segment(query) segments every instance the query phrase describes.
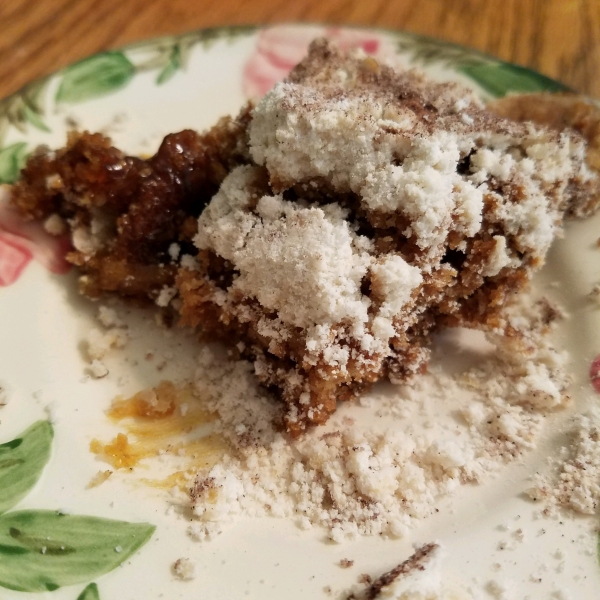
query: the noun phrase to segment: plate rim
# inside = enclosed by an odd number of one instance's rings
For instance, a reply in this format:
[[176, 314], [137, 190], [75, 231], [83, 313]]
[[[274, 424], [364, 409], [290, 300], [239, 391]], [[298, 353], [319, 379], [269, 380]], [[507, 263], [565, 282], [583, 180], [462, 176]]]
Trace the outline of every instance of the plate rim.
[[563, 82], [545, 74], [531, 67], [502, 59], [491, 53], [438, 37], [406, 30], [389, 27], [325, 22], [299, 21], [284, 21], [275, 23], [223, 25], [195, 28], [178, 34], [147, 37], [121, 45], [97, 50], [48, 73], [31, 79], [25, 84], [9, 94], [0, 98], [0, 104], [16, 96], [34, 84], [55, 77], [74, 65], [106, 52], [115, 52], [139, 50], [165, 41], [177, 41], [193, 35], [227, 30], [240, 33], [246, 32], [250, 34], [263, 30], [276, 27], [333, 27], [345, 29], [379, 32], [388, 35], [398, 35], [422, 41], [434, 41], [449, 47], [462, 50], [497, 64], [515, 67], [542, 77], [552, 83], [564, 88], [564, 92], [577, 93], [574, 89]]

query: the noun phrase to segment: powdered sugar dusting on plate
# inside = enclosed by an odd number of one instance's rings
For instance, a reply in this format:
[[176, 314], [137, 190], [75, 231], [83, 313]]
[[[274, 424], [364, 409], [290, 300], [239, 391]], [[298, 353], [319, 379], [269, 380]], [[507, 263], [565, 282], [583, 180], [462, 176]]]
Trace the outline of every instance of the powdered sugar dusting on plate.
[[542, 300], [523, 314], [523, 305], [509, 319], [511, 336], [490, 336], [493, 352], [477, 366], [456, 377], [433, 363], [429, 374], [418, 379], [413, 386], [398, 387], [398, 394], [377, 393], [377, 389], [362, 401], [363, 407], [343, 406], [326, 426], [313, 429], [299, 439], [289, 440], [277, 427], [282, 408], [256, 384], [250, 363], [225, 359], [209, 347], [201, 353], [196, 380], [197, 393], [220, 417], [220, 433], [228, 438], [232, 451], [212, 469], [199, 473], [190, 493], [195, 518], [189, 532], [198, 539], [211, 538], [239, 516], [279, 516], [293, 518], [301, 528], [325, 527], [331, 540], [338, 542], [361, 535], [382, 535], [401, 538], [415, 522], [431, 514], [440, 498], [455, 493], [462, 484], [482, 482], [504, 464], [520, 458], [528, 450], [534, 447], [548, 412], [568, 405], [566, 355], [555, 351], [548, 338], [548, 304]]

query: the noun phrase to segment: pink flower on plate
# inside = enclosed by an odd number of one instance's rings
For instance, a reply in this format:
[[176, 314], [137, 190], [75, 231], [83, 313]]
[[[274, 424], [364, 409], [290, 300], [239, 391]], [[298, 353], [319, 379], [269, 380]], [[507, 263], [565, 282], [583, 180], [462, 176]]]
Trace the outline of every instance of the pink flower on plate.
[[591, 383], [596, 392], [600, 393], [600, 355], [598, 355], [593, 361], [590, 367], [590, 371], [589, 372]]
[[354, 48], [362, 48], [366, 53], [381, 58], [389, 57], [395, 54], [393, 45], [383, 37], [374, 32], [366, 30], [335, 27], [282, 25], [261, 30], [258, 36], [256, 47], [254, 52], [244, 67], [243, 76], [243, 89], [248, 98], [260, 98], [278, 82], [285, 78], [289, 72], [306, 54], [310, 42], [319, 37], [326, 37], [332, 40], [343, 50]]
[[1, 186], [0, 191], [0, 286], [7, 286], [13, 284], [19, 277], [29, 262], [34, 258], [50, 271], [57, 274], [63, 274], [68, 272], [72, 266], [64, 259], [70, 247], [70, 243], [66, 236], [55, 237], [46, 232], [40, 223], [24, 221], [8, 203], [10, 193], [8, 186]]
[[31, 259], [32, 255], [28, 248], [19, 243], [19, 238], [0, 232], [0, 286], [6, 286], [15, 282], [18, 278]]

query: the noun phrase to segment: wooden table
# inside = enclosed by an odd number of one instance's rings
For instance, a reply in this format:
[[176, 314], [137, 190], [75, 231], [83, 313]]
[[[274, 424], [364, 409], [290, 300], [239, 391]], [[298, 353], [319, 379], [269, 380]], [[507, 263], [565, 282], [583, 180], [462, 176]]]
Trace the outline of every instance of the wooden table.
[[0, 0], [0, 97], [4, 97], [31, 80], [100, 50], [118, 46], [140, 39], [216, 25], [303, 21], [358, 24], [404, 29], [475, 47], [507, 60], [532, 67], [583, 92], [600, 97], [600, 0], [36, 0]]

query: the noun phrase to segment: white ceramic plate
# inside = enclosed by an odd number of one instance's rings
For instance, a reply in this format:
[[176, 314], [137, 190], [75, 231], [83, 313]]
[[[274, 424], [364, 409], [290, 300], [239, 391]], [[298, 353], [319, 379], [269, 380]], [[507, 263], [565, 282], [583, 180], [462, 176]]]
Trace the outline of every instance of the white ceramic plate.
[[[90, 479], [105, 466], [88, 450], [91, 438], [109, 439], [120, 429], [107, 420], [105, 411], [116, 394], [132, 394], [165, 379], [182, 382], [193, 371], [197, 342], [180, 331], [168, 338], [147, 314], [129, 311], [134, 338], [126, 349], [105, 358], [111, 376], [96, 381], [88, 378], [81, 344], [98, 308], [76, 295], [74, 274], [66, 275], [60, 252], [36, 227], [23, 228], [4, 207], [0, 217], [0, 380], [8, 403], [0, 411], [0, 448], [0, 536], [0, 600], [25, 598], [31, 589], [31, 596], [56, 599], [154, 599], [321, 598], [330, 585], [336, 597], [354, 584], [361, 573], [379, 574], [411, 555], [413, 545], [437, 540], [445, 547], [444, 578], [483, 597], [493, 597], [489, 581], [497, 581], [513, 591], [496, 598], [572, 598], [594, 600], [600, 593], [600, 568], [597, 557], [596, 518], [538, 519], [539, 508], [522, 498], [530, 475], [545, 466], [571, 416], [597, 400], [589, 380], [589, 366], [599, 350], [600, 314], [585, 297], [600, 277], [599, 218], [568, 224], [565, 239], [557, 242], [536, 284], [566, 306], [571, 318], [561, 327], [559, 345], [572, 352], [574, 408], [552, 418], [537, 449], [518, 464], [506, 467], [488, 484], [460, 490], [453, 498], [439, 503], [439, 513], [424, 521], [400, 541], [364, 538], [338, 545], [325, 542], [322, 530], [302, 531], [286, 519], [242, 519], [212, 542], [196, 543], [186, 535], [186, 518], [167, 513], [168, 496], [123, 475], [87, 490]], [[443, 42], [394, 32], [302, 26], [280, 26], [269, 29], [223, 28], [145, 42], [124, 50], [98, 54], [28, 87], [0, 103], [0, 181], [13, 181], [27, 153], [38, 144], [60, 147], [73, 124], [86, 129], [107, 131], [116, 145], [132, 153], [153, 153], [164, 134], [186, 128], [204, 129], [226, 114], [235, 114], [249, 95], [260, 95], [301, 59], [311, 38], [326, 34], [343, 47], [360, 46], [376, 56], [422, 67], [435, 79], [461, 81], [488, 98], [512, 91], [560, 90], [564, 87], [540, 75]], [[196, 579], [185, 583], [172, 577], [171, 564], [184, 556], [196, 566]], [[173, 356], [161, 372], [143, 356], [150, 350]], [[524, 532], [523, 542], [500, 549], [518, 527]], [[342, 570], [338, 565], [341, 558], [354, 559], [354, 567]], [[29, 437], [20, 434], [41, 419]]]

